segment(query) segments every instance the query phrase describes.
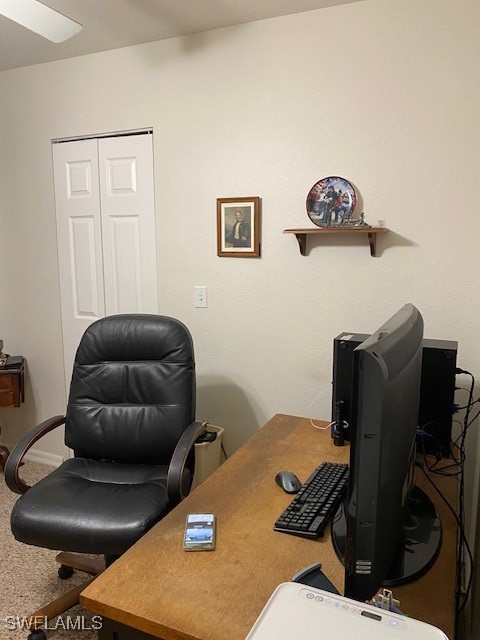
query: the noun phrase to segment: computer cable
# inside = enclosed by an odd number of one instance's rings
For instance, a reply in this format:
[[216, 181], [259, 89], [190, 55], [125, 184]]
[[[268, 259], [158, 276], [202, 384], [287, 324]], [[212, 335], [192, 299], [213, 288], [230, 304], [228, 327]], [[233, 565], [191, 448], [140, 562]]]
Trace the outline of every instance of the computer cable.
[[[463, 369], [457, 368], [456, 373], [470, 376], [471, 380], [468, 399], [459, 446], [462, 460], [459, 487], [459, 518], [462, 526], [461, 530], [464, 533], [465, 521], [464, 499], [465, 481], [465, 454], [466, 456], [465, 445], [467, 431], [476, 418], [470, 421], [470, 416], [473, 404], [473, 395], [475, 383], [475, 379], [472, 373]], [[464, 549], [466, 548], [469, 555], [470, 565], [470, 573], [467, 587], [466, 587], [463, 601], [458, 608], [460, 613], [465, 606], [469, 595], [472, 580], [473, 568], [473, 560], [465, 534], [463, 534], [463, 541], [459, 536], [457, 547], [457, 555], [458, 565], [461, 570], [464, 565], [465, 561]], [[461, 577], [459, 574], [458, 579], [459, 586], [461, 587]]]
[[[432, 454], [426, 454], [424, 442], [422, 437], [421, 444], [422, 442], [422, 451], [425, 464], [429, 472], [448, 477], [459, 477], [461, 473], [461, 465], [464, 460], [464, 453], [459, 456], [453, 452], [452, 447], [454, 446], [459, 449], [457, 445], [450, 441], [450, 456], [453, 458], [454, 462], [449, 462], [440, 466], [439, 466], [443, 458], [441, 453], [439, 450], [435, 455], [435, 461], [431, 465], [428, 460], [428, 455], [434, 455]], [[438, 441], [434, 437], [427, 433], [424, 434], [416, 432], [420, 435], [430, 436], [435, 439], [438, 445]], [[450, 469], [454, 469], [454, 471], [447, 471]]]
[[478, 418], [480, 414], [480, 410], [479, 410], [472, 419], [471, 419], [467, 425], [467, 428], [471, 426], [474, 421]]
[[[453, 462], [443, 466], [441, 469], [458, 468], [465, 463], [466, 456], [465, 452], [458, 443], [461, 438], [463, 434], [463, 423], [459, 420], [453, 420], [453, 422], [458, 424], [460, 428], [460, 433], [455, 440], [450, 440], [450, 454]], [[459, 472], [456, 473], [451, 475], [458, 475]], [[449, 475], [441, 473], [440, 475]]]
[[471, 376], [471, 384], [469, 390], [469, 395], [467, 405], [465, 406], [466, 412], [464, 420], [464, 424], [468, 426], [470, 412], [473, 406], [477, 401], [473, 401], [473, 395], [475, 383], [475, 379], [472, 373], [462, 369], [458, 368], [456, 370], [456, 374], [463, 374]]
[[326, 430], [330, 428], [335, 422], [331, 422], [325, 426], [321, 425], [318, 425], [313, 422], [313, 418], [311, 416], [311, 411], [312, 407], [318, 399], [318, 398], [322, 396], [331, 390], [331, 384], [321, 390], [308, 406], [308, 410], [307, 415], [312, 426], [317, 429], [322, 430]]
[[[472, 408], [478, 401], [473, 399], [475, 380], [473, 374], [458, 368], [457, 373], [468, 374], [471, 378], [470, 388], [465, 388], [469, 395], [467, 404], [463, 406], [455, 405], [455, 412], [466, 409], [466, 413], [462, 421], [456, 420], [460, 427], [460, 433], [457, 438], [450, 443], [450, 450], [453, 461], [442, 465], [437, 455], [435, 462], [430, 463], [426, 454], [423, 436], [421, 439], [425, 466], [430, 473], [450, 477], [456, 477], [459, 483], [458, 500], [458, 514], [454, 514], [460, 533], [457, 541], [456, 560], [457, 565], [456, 588], [456, 601], [455, 605], [457, 617], [464, 608], [468, 600], [471, 588], [473, 572], [473, 558], [466, 538], [465, 527], [465, 513], [464, 504], [465, 466], [466, 456], [465, 443], [467, 431], [479, 415], [480, 411], [472, 418], [471, 414]], [[470, 571], [468, 583], [463, 594], [462, 591], [462, 569], [465, 565], [465, 549], [467, 553]], [[429, 435], [425, 430], [429, 423], [422, 427], [419, 435], [424, 436]], [[429, 477], [428, 479], [439, 493], [441, 493]], [[423, 472], [425, 468], [421, 467]]]
[[460, 410], [468, 409], [469, 406], [472, 406], [478, 403], [480, 403], [480, 398], [477, 398], [476, 400], [471, 403], [471, 405], [466, 404], [468, 405], [461, 406], [456, 404], [455, 407], [455, 412], [459, 411]]
[[[425, 430], [426, 427], [432, 424], [438, 424], [432, 421], [427, 423], [421, 427], [417, 428], [416, 433], [417, 436], [420, 436], [421, 440], [422, 450], [424, 460], [427, 467], [429, 471], [433, 469], [436, 464], [442, 460], [441, 446], [437, 438], [432, 434]], [[425, 443], [424, 438], [427, 437], [434, 441], [437, 447], [435, 454], [436, 461], [433, 465], [429, 465], [425, 448]]]
[[466, 387], [455, 386], [455, 390], [463, 390], [468, 392], [470, 390], [468, 389], [470, 388]]
[[[471, 414], [472, 408], [478, 400], [473, 401], [473, 395], [475, 383], [475, 379], [472, 373], [457, 367], [456, 374], [464, 374], [470, 376], [471, 383], [468, 389], [468, 400], [465, 406], [455, 405], [454, 412], [462, 410], [466, 411], [462, 423], [459, 422], [461, 429], [459, 436], [451, 444], [453, 453], [453, 447], [457, 449], [454, 459], [458, 464], [459, 471], [458, 476], [459, 481], [458, 516], [459, 527], [461, 535], [457, 538], [457, 552], [456, 607], [457, 619], [459, 614], [465, 607], [469, 597], [473, 575], [473, 559], [465, 533], [465, 516], [464, 501], [465, 479], [465, 468], [466, 454], [465, 445], [467, 432], [480, 413], [480, 411], [471, 419]], [[464, 592], [462, 595], [462, 570], [465, 565], [465, 550], [467, 551], [470, 569], [468, 582]], [[444, 468], [451, 468], [456, 465], [452, 464]], [[442, 475], [448, 475], [443, 472]]]
[[450, 503], [433, 481], [425, 470], [422, 464], [417, 462], [416, 465], [424, 474], [426, 478], [445, 503], [452, 514], [459, 528], [460, 533], [460, 537], [464, 544], [469, 558], [470, 572], [468, 584], [464, 596], [464, 601], [458, 608], [459, 613], [462, 611], [468, 599], [473, 576], [473, 569], [474, 565], [473, 560], [473, 556], [465, 533], [465, 529], [459, 517]]
[[[429, 472], [448, 477], [457, 477], [461, 474], [460, 464], [452, 449], [452, 446], [457, 446], [452, 442], [450, 442], [450, 456], [454, 459], [454, 463], [449, 463], [438, 466], [442, 461], [441, 447], [437, 438], [423, 429], [425, 428], [417, 428], [417, 435], [421, 437], [421, 452], [426, 466]], [[436, 454], [426, 454], [424, 437], [429, 437], [435, 442], [438, 448]], [[433, 463], [429, 463], [428, 456], [434, 456], [435, 460]], [[425, 426], [436, 423], [430, 422], [423, 426]], [[455, 471], [449, 472], [448, 469], [455, 469]]]
[[[445, 497], [429, 476], [425, 470], [422, 463], [418, 462], [416, 464], [422, 471], [427, 479], [441, 497], [448, 507], [454, 517], [460, 532], [459, 540], [465, 539], [465, 534], [464, 527], [460, 520], [459, 516]], [[457, 543], [456, 559], [457, 569], [455, 589], [455, 603], [456, 619], [458, 619], [458, 614], [461, 612], [460, 603], [461, 586], [460, 579], [459, 548]], [[469, 556], [472, 562], [474, 560]]]

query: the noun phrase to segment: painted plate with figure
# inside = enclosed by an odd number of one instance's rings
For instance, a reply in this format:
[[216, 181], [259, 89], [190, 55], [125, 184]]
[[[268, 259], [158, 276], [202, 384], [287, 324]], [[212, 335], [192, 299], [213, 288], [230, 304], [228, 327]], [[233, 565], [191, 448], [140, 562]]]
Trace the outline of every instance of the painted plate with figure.
[[311, 189], [307, 197], [306, 206], [308, 215], [311, 221], [316, 225], [320, 227], [332, 227], [355, 224], [354, 214], [357, 201], [356, 191], [352, 184], [344, 178], [336, 176], [329, 176], [318, 181]]

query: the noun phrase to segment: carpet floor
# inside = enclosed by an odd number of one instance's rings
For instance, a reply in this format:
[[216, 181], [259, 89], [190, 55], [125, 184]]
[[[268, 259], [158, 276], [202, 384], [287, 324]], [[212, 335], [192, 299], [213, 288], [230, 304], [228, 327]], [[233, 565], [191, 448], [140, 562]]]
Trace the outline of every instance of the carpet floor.
[[[15, 540], [10, 530], [10, 514], [18, 495], [11, 492], [0, 474], [0, 640], [26, 640], [29, 631], [19, 628], [18, 619], [31, 613], [88, 579], [87, 574], [75, 571], [74, 575], [68, 580], [59, 579], [57, 572], [59, 566], [55, 560], [56, 552], [26, 545]], [[47, 638], [58, 640], [96, 640], [97, 632], [92, 629], [92, 621], [89, 613], [77, 606], [56, 619], [49, 622], [46, 632]], [[32, 462], [26, 462], [21, 471], [22, 478], [31, 485], [53, 470], [50, 467]]]

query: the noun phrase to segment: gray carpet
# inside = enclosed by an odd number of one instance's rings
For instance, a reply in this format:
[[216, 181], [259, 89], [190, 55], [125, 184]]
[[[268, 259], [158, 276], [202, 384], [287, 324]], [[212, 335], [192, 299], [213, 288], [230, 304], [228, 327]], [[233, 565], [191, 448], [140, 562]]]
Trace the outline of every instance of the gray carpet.
[[[10, 628], [17, 625], [16, 617], [26, 616], [87, 579], [87, 574], [76, 571], [71, 579], [60, 580], [57, 575], [58, 565], [55, 560], [56, 552], [34, 547], [16, 542], [10, 530], [10, 513], [18, 496], [10, 491], [0, 474], [0, 640], [26, 640], [29, 631]], [[96, 640], [97, 632], [89, 629], [92, 625], [91, 615], [77, 606], [49, 623], [50, 630], [46, 631], [47, 638], [58, 640]], [[21, 476], [30, 485], [51, 471], [51, 468], [37, 463], [28, 462], [22, 467]], [[67, 631], [64, 627], [69, 623], [77, 626]], [[79, 630], [83, 621], [84, 630]]]

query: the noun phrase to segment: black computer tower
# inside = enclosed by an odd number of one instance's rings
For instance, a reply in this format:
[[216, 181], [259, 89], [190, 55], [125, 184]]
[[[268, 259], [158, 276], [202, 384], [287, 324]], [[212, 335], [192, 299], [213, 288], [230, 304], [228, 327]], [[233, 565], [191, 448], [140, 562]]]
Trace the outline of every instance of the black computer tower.
[[442, 456], [447, 457], [451, 455], [450, 448], [455, 387], [455, 377], [458, 343], [454, 341], [424, 339], [423, 344], [422, 376], [421, 381], [421, 393], [419, 411], [419, 427], [431, 435], [421, 438], [417, 438], [417, 451], [422, 452], [424, 447], [426, 453], [434, 453], [441, 452]]
[[356, 347], [369, 337], [369, 334], [349, 333], [345, 332], [334, 338], [333, 365], [332, 417], [332, 423], [336, 418], [336, 407], [338, 401], [342, 401], [342, 417], [344, 422], [348, 425], [343, 431], [345, 440], [350, 440], [350, 425], [352, 412], [353, 376], [353, 352]]
[[[454, 341], [424, 339], [419, 414], [418, 425], [429, 435], [417, 437], [417, 451], [432, 454], [440, 453], [445, 457], [450, 456], [450, 448], [455, 385], [455, 374], [458, 344]], [[343, 332], [334, 339], [333, 366], [332, 421], [335, 420], [337, 401], [342, 401], [343, 420], [350, 425], [352, 412], [353, 358], [353, 350], [368, 337], [368, 335], [349, 332]], [[343, 431], [346, 440], [350, 440], [350, 426]]]

